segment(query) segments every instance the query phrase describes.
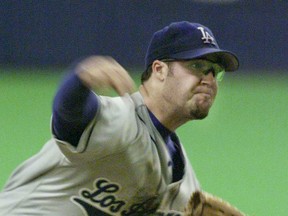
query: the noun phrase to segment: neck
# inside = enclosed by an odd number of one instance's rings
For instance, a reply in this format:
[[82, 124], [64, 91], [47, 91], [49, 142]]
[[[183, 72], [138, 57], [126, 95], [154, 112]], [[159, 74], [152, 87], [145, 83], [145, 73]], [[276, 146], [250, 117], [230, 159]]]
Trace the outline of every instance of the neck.
[[140, 92], [144, 99], [144, 102], [147, 107], [153, 114], [161, 123], [164, 126], [172, 132], [173, 132], [179, 127], [188, 121], [188, 119], [183, 119], [182, 114], [176, 111], [178, 110], [173, 110], [173, 106], [172, 106], [165, 101], [161, 95], [156, 91], [149, 91], [149, 87], [148, 89], [146, 85], [141, 85], [139, 89]]

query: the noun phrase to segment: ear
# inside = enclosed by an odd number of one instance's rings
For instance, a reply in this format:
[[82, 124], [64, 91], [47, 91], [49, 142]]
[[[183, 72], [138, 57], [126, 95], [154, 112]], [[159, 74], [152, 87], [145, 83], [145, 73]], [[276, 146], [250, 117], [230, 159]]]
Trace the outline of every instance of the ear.
[[167, 75], [168, 75], [169, 68], [167, 64], [164, 62], [157, 60], [155, 60], [152, 65], [152, 75], [156, 78], [161, 81], [164, 81], [165, 80]]

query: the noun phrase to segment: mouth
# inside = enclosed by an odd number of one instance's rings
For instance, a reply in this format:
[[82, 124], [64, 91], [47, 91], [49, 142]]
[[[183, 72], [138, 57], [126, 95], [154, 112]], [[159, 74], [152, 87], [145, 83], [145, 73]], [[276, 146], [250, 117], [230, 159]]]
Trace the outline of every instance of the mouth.
[[199, 95], [203, 96], [203, 97], [208, 99], [208, 98], [212, 99], [213, 97], [213, 93], [209, 91], [210, 92], [206, 91], [205, 92], [203, 91], [199, 92], [196, 92], [195, 95]]
[[212, 104], [214, 100], [214, 95], [212, 90], [207, 89], [207, 90], [198, 91], [194, 93], [194, 97], [195, 95], [197, 99], [199, 105], [206, 107], [207, 105], [208, 107], [212, 106]]
[[213, 96], [209, 93], [203, 92], [198, 92], [200, 93], [195, 93], [198, 94], [206, 96], [211, 97]]
[[204, 95], [205, 97], [214, 98], [214, 91], [210, 88], [202, 88], [198, 90], [193, 94], [195, 94]]

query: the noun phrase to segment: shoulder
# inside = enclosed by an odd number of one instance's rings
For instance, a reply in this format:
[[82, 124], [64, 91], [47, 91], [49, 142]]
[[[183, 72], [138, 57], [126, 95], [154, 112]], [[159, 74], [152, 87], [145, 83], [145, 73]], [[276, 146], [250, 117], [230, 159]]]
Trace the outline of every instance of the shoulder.
[[100, 106], [98, 112], [96, 116], [97, 121], [101, 120], [102, 119], [106, 119], [106, 120], [110, 119], [115, 122], [115, 120], [120, 121], [122, 120], [120, 119], [127, 120], [134, 116], [131, 114], [135, 113], [135, 105], [133, 101], [130, 96], [128, 94], [121, 97], [116, 97], [98, 96], [98, 99], [100, 103]]

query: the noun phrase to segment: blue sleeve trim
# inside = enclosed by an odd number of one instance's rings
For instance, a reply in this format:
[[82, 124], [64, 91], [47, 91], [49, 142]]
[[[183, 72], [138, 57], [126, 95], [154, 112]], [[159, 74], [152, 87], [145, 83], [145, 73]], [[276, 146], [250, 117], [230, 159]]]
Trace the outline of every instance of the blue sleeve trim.
[[58, 90], [54, 99], [53, 106], [53, 111], [52, 128], [53, 132], [57, 139], [59, 139], [68, 142], [77, 148], [78, 143], [83, 132], [87, 126], [95, 116], [98, 109], [98, 101], [96, 95], [88, 88], [84, 85], [78, 76], [74, 72], [68, 76], [60, 86]]

